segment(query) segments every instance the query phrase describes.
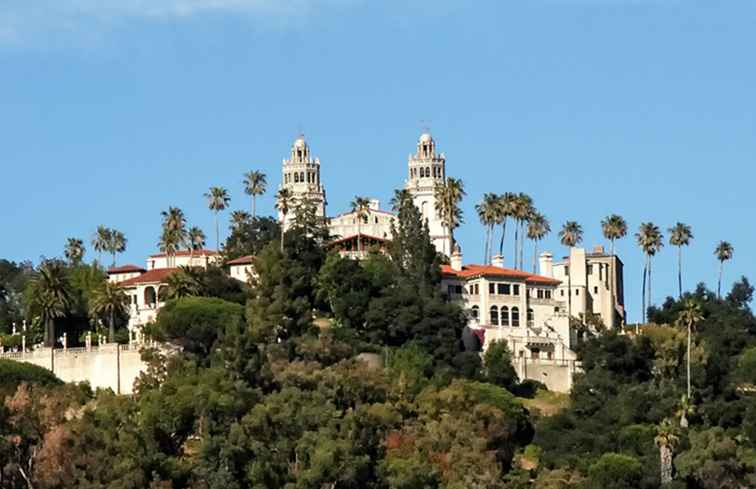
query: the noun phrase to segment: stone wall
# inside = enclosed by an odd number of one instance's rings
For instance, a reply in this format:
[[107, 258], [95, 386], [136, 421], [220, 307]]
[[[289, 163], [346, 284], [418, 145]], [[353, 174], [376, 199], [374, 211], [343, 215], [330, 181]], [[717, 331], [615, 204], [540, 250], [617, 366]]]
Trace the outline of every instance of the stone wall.
[[513, 361], [517, 374], [521, 380], [527, 379], [539, 381], [546, 385], [550, 391], [569, 393], [572, 387], [574, 375], [582, 370], [580, 362], [572, 360], [553, 360], [526, 358], [518, 358]]
[[109, 388], [119, 394], [132, 394], [134, 382], [142, 371], [146, 371], [147, 366], [141, 359], [137, 346], [127, 345], [106, 344], [98, 347], [93, 347], [88, 350], [84, 348], [57, 349], [52, 352], [49, 348], [41, 348], [31, 352], [3, 353], [0, 357], [30, 363], [51, 370], [57, 377], [66, 382], [89, 382], [93, 389], [100, 388]]

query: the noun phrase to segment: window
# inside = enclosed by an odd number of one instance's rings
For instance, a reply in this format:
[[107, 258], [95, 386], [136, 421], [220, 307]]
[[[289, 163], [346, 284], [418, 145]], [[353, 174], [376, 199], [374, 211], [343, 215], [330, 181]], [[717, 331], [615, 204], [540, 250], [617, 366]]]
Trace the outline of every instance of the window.
[[509, 310], [507, 306], [502, 306], [501, 311], [501, 325], [504, 326], [510, 326]]
[[534, 359], [539, 359], [540, 357], [540, 350], [537, 348], [533, 348], [531, 351], [531, 357]]
[[552, 291], [550, 290], [546, 290], [545, 289], [544, 294], [545, 299], [551, 299], [552, 297]]
[[430, 177], [431, 175], [430, 171], [430, 167], [426, 167], [425, 171], [426, 175], [426, 177]]
[[579, 296], [579, 289], [575, 289], [575, 296]]
[[519, 311], [518, 307], [512, 307], [511, 312], [511, 323], [512, 327], [518, 327], [520, 326], [519, 315]]
[[294, 183], [299, 183], [299, 175], [298, 173], [294, 173]]
[[537, 298], [539, 299], [543, 299], [544, 297], [544, 290], [540, 289], [538, 289], [537, 292]]
[[552, 360], [553, 358], [553, 352], [549, 351], [547, 353], [547, 358], [548, 360]]
[[450, 295], [454, 294], [455, 285], [448, 285], [448, 294]]
[[497, 306], [491, 306], [490, 311], [490, 321], [492, 325], [499, 325], [499, 321], [498, 310]]
[[455, 293], [461, 295], [463, 294], [464, 290], [463, 286], [461, 285], [456, 285], [455, 288]]
[[564, 297], [565, 294], [563, 288], [560, 292], [562, 297]]
[[510, 295], [510, 284], [503, 284], [499, 283], [501, 284], [497, 284], [497, 293], [500, 295]]
[[598, 287], [596, 286], [594, 286], [594, 294], [598, 294]]
[[594, 265], [590, 264], [588, 265], [587, 266], [587, 274], [589, 275], [593, 274], [593, 266]]
[[518, 284], [514, 284], [516, 285], [513, 285], [513, 295], [518, 296], [520, 295], [520, 287]]
[[474, 283], [469, 285], [469, 293], [472, 295], [478, 295], [479, 293], [479, 285], [476, 283]]
[[496, 294], [496, 284], [492, 283], [489, 283], [489, 294], [492, 295]]
[[532, 308], [528, 308], [527, 311], [527, 322], [528, 326], [533, 326], [534, 324], [534, 311]]
[[477, 323], [479, 320], [479, 307], [476, 305], [471, 308], [471, 316], [473, 320]]

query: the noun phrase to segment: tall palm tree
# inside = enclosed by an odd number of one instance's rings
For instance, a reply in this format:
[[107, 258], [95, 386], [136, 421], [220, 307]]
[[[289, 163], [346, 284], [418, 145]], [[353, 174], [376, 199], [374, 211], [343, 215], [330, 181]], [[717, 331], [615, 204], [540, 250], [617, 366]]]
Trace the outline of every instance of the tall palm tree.
[[267, 184], [266, 175], [259, 171], [250, 171], [245, 174], [243, 183], [245, 188], [245, 193], [251, 196], [252, 206], [251, 208], [252, 212], [252, 220], [256, 219], [256, 197], [265, 193], [267, 189]]
[[249, 222], [253, 219], [251, 214], [245, 211], [240, 210], [236, 210], [231, 213], [231, 223], [233, 228], [238, 228], [245, 224]]
[[72, 303], [72, 289], [63, 263], [57, 260], [46, 260], [40, 266], [37, 274], [33, 281], [32, 305], [39, 312], [40, 318], [45, 325], [45, 333], [44, 338], [45, 346], [53, 347], [55, 343], [55, 320], [64, 316], [70, 308]]
[[650, 222], [646, 222], [641, 224], [638, 231], [635, 235], [637, 244], [643, 252], [645, 257], [645, 262], [643, 272], [643, 297], [642, 304], [643, 310], [642, 315], [644, 324], [646, 320], [647, 309], [651, 304], [651, 272], [652, 258], [660, 251], [663, 246], [663, 236], [657, 225]]
[[392, 207], [393, 211], [398, 213], [402, 206], [409, 202], [412, 202], [412, 194], [406, 189], [395, 189], [394, 194], [390, 202]]
[[536, 271], [538, 252], [538, 243], [547, 235], [551, 232], [550, 222], [548, 220], [544, 215], [538, 212], [534, 212], [530, 218], [527, 229], [527, 235], [528, 239], [532, 240], [534, 245], [533, 256], [533, 272], [535, 275]]
[[702, 310], [699, 304], [692, 300], [687, 300], [684, 304], [683, 308], [680, 312], [677, 320], [678, 324], [687, 328], [687, 399], [691, 400], [691, 382], [690, 378], [691, 366], [691, 340], [693, 328], [704, 319], [703, 316]]
[[627, 234], [628, 227], [624, 218], [617, 214], [611, 214], [601, 221], [602, 232], [605, 239], [610, 240], [610, 253], [612, 261], [610, 268], [610, 285], [612, 304], [612, 325], [616, 324], [615, 320], [616, 310], [614, 306], [616, 302], [616, 296], [617, 292], [615, 284], [615, 267], [617, 266], [615, 258], [615, 244], [618, 239], [624, 238]]
[[168, 267], [175, 267], [175, 256], [177, 251], [187, 243], [188, 235], [186, 228], [186, 218], [183, 211], [179, 208], [170, 206], [167, 211], [162, 211], [161, 215], [163, 219], [162, 226], [162, 232], [159, 244], [160, 250], [166, 254]]
[[475, 206], [480, 222], [484, 226], [486, 233], [484, 248], [484, 263], [490, 264], [492, 243], [492, 237], [494, 226], [501, 215], [500, 206], [500, 200], [499, 196], [493, 193], [486, 193], [480, 203]]
[[678, 222], [672, 227], [668, 228], [668, 232], [670, 233], [669, 241], [670, 245], [678, 247], [678, 297], [682, 297], [682, 247], [689, 245], [694, 236], [692, 232], [691, 226], [680, 222]]
[[732, 259], [734, 251], [734, 247], [730, 243], [726, 241], [720, 241], [715, 250], [715, 254], [720, 263], [719, 276], [718, 281], [717, 294], [718, 298], [721, 298], [721, 287], [723, 272], [724, 263]]
[[85, 253], [85, 248], [84, 243], [81, 239], [75, 238], [67, 238], [67, 240], [64, 252], [66, 259], [73, 265], [79, 264], [82, 260]]
[[202, 295], [202, 291], [203, 287], [201, 277], [197, 272], [199, 269], [193, 268], [189, 266], [181, 266], [177, 271], [166, 277], [166, 282], [168, 289], [167, 294], [167, 298], [172, 299], [180, 299], [186, 297]]
[[446, 181], [442, 184], [435, 185], [435, 210], [448, 234], [450, 245], [449, 254], [454, 248], [455, 241], [454, 236], [454, 230], [463, 222], [462, 211], [459, 205], [465, 195], [464, 185], [461, 179], [447, 177]]
[[286, 219], [293, 203], [293, 197], [291, 191], [287, 188], [280, 188], [276, 195], [276, 206], [282, 215], [281, 232], [281, 253], [284, 253], [284, 247], [286, 224]]
[[98, 254], [98, 262], [101, 263], [102, 261], [102, 253], [108, 250], [108, 244], [110, 240], [110, 236], [111, 230], [103, 225], [99, 225], [96, 230], [93, 236], [91, 241], [93, 248]]
[[357, 251], [361, 253], [361, 226], [364, 219], [369, 218], [370, 202], [368, 198], [359, 196], [355, 196], [354, 200], [351, 203], [351, 207], [352, 211], [356, 216], [358, 228], [357, 245]]
[[656, 445], [659, 449], [660, 457], [660, 475], [661, 485], [669, 484], [672, 480], [672, 473], [673, 467], [672, 462], [672, 458], [673, 451], [679, 440], [674, 431], [673, 424], [665, 418], [657, 429], [657, 434], [654, 440]]
[[193, 256], [194, 252], [201, 250], [205, 247], [206, 243], [206, 237], [204, 232], [197, 226], [193, 226], [188, 230], [187, 235], [187, 239], [188, 247], [190, 251], [190, 265], [193, 260]]
[[533, 202], [531, 197], [524, 193], [518, 193], [514, 199], [513, 204], [513, 215], [516, 224], [515, 231], [515, 250], [514, 257], [516, 269], [523, 269], [523, 248], [525, 229], [525, 225], [533, 211]]
[[106, 318], [108, 321], [108, 341], [111, 343], [115, 342], [115, 325], [116, 317], [126, 315], [129, 302], [129, 297], [119, 285], [108, 281], [104, 281], [99, 288], [95, 289], [90, 300], [90, 315], [94, 318]]
[[112, 266], [116, 266], [116, 256], [118, 253], [122, 253], [126, 250], [127, 240], [125, 236], [121, 231], [114, 229], [110, 229], [109, 236], [107, 244], [107, 251], [111, 253], [112, 257]]
[[[509, 218], [514, 216], [516, 199], [517, 195], [511, 192], [506, 192], [498, 198], [497, 215], [496, 222], [501, 225], [501, 236], [499, 244], [499, 255], [503, 257], [507, 221]], [[512, 260], [516, 260], [514, 256]]]
[[571, 288], [571, 283], [572, 265], [570, 261], [571, 255], [571, 249], [583, 241], [583, 230], [581, 225], [575, 221], [567, 221], [563, 226], [559, 233], [560, 243], [568, 248], [567, 274], [568, 280], [568, 316], [572, 319], [572, 310], [571, 305], [573, 292]]
[[209, 209], [214, 212], [215, 216], [216, 238], [216, 248], [218, 252], [220, 249], [219, 213], [227, 208], [230, 202], [230, 197], [227, 190], [225, 188], [215, 186], [210, 188], [208, 192], [203, 195], [207, 200]]

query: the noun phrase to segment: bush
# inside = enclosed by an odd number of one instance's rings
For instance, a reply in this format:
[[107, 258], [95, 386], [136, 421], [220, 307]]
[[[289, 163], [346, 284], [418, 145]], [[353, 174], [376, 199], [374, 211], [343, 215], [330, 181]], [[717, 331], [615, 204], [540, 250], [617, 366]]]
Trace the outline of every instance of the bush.
[[639, 487], [643, 472], [641, 463], [635, 458], [630, 456], [614, 453], [605, 453], [589, 468], [589, 479], [586, 487], [592, 489], [636, 489]]
[[12, 394], [21, 383], [26, 383], [47, 386], [61, 385], [64, 383], [59, 379], [50, 371], [44, 368], [28, 363], [4, 359], [0, 359], [0, 398]]
[[518, 382], [518, 376], [512, 364], [512, 357], [507, 345], [506, 341], [493, 341], [488, 347], [484, 355], [484, 361], [486, 380], [491, 383], [498, 386], [503, 387], [511, 391]]
[[516, 396], [531, 399], [535, 398], [536, 395], [539, 390], [547, 391], [548, 389], [545, 384], [536, 380], [529, 379], [525, 379], [513, 388], [513, 392]]

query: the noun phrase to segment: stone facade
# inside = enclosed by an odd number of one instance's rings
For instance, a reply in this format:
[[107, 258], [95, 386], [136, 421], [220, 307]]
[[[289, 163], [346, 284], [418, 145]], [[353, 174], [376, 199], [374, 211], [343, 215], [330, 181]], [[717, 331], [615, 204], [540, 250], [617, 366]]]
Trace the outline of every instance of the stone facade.
[[315, 204], [317, 216], [325, 217], [327, 203], [325, 189], [321, 182], [320, 173], [320, 160], [311, 156], [310, 147], [302, 134], [294, 142], [291, 148], [290, 157], [283, 160], [282, 171], [282, 182], [280, 188], [285, 188], [290, 191], [294, 201], [292, 209], [284, 221], [284, 215], [279, 211], [279, 221], [284, 223], [284, 229], [288, 229], [293, 219], [293, 215], [296, 211], [296, 203], [304, 199], [308, 199]]

